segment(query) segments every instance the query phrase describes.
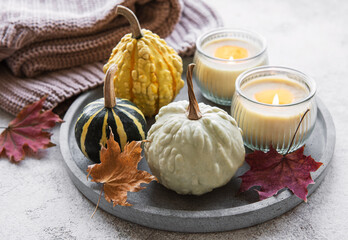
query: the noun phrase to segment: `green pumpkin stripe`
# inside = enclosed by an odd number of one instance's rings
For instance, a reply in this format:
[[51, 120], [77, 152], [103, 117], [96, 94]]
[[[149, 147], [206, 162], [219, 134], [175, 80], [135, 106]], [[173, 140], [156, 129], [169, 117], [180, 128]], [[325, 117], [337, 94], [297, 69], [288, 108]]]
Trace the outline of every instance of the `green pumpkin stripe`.
[[107, 133], [109, 130], [108, 119], [109, 111], [106, 111], [103, 122], [102, 129], [102, 135], [100, 140], [99, 143], [100, 146], [104, 146], [105, 147], [107, 142], [108, 136], [107, 138]]
[[[108, 139], [110, 135], [110, 131], [109, 127], [111, 127], [113, 130], [114, 137], [115, 141], [120, 142], [120, 138], [118, 132], [119, 131], [118, 128], [120, 128], [120, 126], [117, 126], [116, 123], [114, 116], [114, 112], [113, 109], [107, 108], [108, 116], [107, 121], [107, 125], [102, 127], [105, 127], [106, 133], [106, 138]], [[121, 126], [122, 129], [124, 127], [122, 126]]]
[[100, 109], [100, 108], [104, 108], [104, 103], [99, 103], [97, 104], [93, 104], [88, 106], [84, 106], [86, 107], [83, 109], [83, 112], [94, 112]]
[[[136, 106], [137, 105], [127, 103], [125, 104], [121, 104], [121, 103], [116, 106], [121, 107], [125, 107], [132, 110], [140, 115], [142, 119], [146, 119], [145, 118], [143, 114]], [[128, 109], [127, 111], [129, 111]]]
[[138, 109], [136, 108], [138, 107], [133, 107], [132, 105], [128, 105], [120, 104], [116, 106], [120, 109], [122, 109], [128, 112], [133, 115], [138, 119], [141, 119], [141, 122], [144, 127], [146, 124], [145, 118], [141, 111]]
[[140, 139], [145, 139], [145, 133], [143, 129], [143, 125], [133, 116], [128, 112], [119, 108], [117, 108], [117, 113], [123, 120], [123, 125], [126, 130], [127, 136], [127, 142], [136, 141], [137, 141]]
[[[82, 113], [79, 117], [75, 124], [75, 138], [79, 148], [81, 149], [81, 143], [80, 139], [82, 135], [82, 126], [83, 128], [82, 122], [84, 121], [82, 121], [85, 117], [86, 114], [84, 113]], [[85, 120], [84, 122], [86, 122]]]
[[[82, 134], [82, 130], [83, 126], [82, 123], [86, 123], [88, 120], [90, 116], [87, 116], [86, 112], [83, 112], [79, 117], [76, 122], [75, 127], [75, 137], [77, 136], [81, 136]], [[81, 147], [80, 140], [81, 139], [76, 139], [79, 146], [80, 147]]]
[[119, 109], [114, 110], [117, 114], [122, 120], [123, 126], [126, 131], [125, 132], [127, 136], [127, 138], [126, 142], [130, 142], [135, 140], [137, 141], [141, 139], [141, 135], [139, 132], [138, 128], [132, 119], [130, 118]]
[[100, 105], [100, 102], [96, 101], [94, 102], [92, 102], [86, 105], [84, 108], [88, 108], [88, 107], [96, 105]]
[[104, 105], [104, 98], [99, 98], [99, 99], [88, 104], [83, 108], [87, 109], [85, 108], [95, 105], [100, 105], [100, 104]]
[[[144, 125], [138, 121], [138, 119], [128, 112], [119, 107], [117, 110], [124, 115], [126, 115], [127, 118], [131, 120], [127, 126], [127, 131], [128, 129], [128, 127], [134, 128], [134, 126], [136, 127], [136, 131], [134, 131], [134, 133], [138, 133], [139, 134], [141, 138], [140, 139], [145, 139], [145, 136]], [[128, 136], [128, 142], [133, 141], [129, 139], [132, 137]], [[133, 134], [133, 130], [131, 131]], [[136, 138], [138, 139], [140, 138]], [[133, 139], [134, 141], [134, 138]]]
[[[87, 122], [82, 126], [82, 131], [81, 136], [79, 140], [80, 140], [81, 151], [86, 155], [89, 156], [86, 151], [86, 147], [85, 144], [87, 137], [88, 132], [91, 123], [94, 119], [103, 109], [102, 107], [101, 109], [96, 112], [91, 116], [89, 117]], [[84, 119], [80, 119], [81, 122]], [[86, 115], [88, 115], [87, 113]]]
[[115, 128], [112, 127], [112, 129], [116, 129], [116, 134], [114, 131], [114, 135], [116, 136], [117, 135], [118, 137], [118, 141], [116, 139], [116, 137], [115, 138], [116, 141], [119, 142], [120, 147], [123, 151], [123, 149], [127, 142], [127, 135], [125, 131], [123, 121], [121, 121], [121, 120], [116, 110], [116, 113], [114, 107], [112, 110], [111, 108], [113, 119], [114, 119], [113, 124], [115, 124]]
[[79, 117], [76, 122], [87, 122], [91, 115], [90, 116], [91, 111], [92, 113], [100, 110], [105, 106], [98, 104], [100, 105], [87, 106], [89, 107], [85, 106], [83, 110], [83, 111]]
[[103, 130], [102, 132], [104, 122], [104, 118], [106, 114], [107, 110], [106, 108], [102, 108], [98, 113], [98, 114], [94, 116], [89, 125], [87, 127], [87, 122], [84, 127], [86, 126], [87, 130], [85, 139], [84, 143], [86, 152], [88, 157], [91, 159], [99, 159], [99, 152], [101, 148], [100, 143], [101, 138], [102, 140]]
[[127, 104], [125, 105], [129, 104], [127, 105], [137, 106], [135, 104], [128, 100], [123, 98], [117, 98], [116, 104], [118, 105], [119, 104]]

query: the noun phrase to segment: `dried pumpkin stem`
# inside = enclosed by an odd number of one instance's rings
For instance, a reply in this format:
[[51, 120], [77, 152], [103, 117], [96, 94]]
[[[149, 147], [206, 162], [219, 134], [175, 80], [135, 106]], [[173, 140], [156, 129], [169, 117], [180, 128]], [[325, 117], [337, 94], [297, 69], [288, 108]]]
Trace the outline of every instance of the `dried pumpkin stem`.
[[306, 111], [301, 118], [296, 130], [292, 138], [291, 142], [287, 151], [285, 155], [287, 155], [289, 152], [292, 146], [296, 135], [299, 129], [299, 127], [300, 127], [303, 120], [306, 115], [310, 110], [311, 109], [307, 109]]
[[187, 111], [187, 115], [188, 119], [193, 120], [197, 120], [201, 118], [202, 116], [194, 93], [192, 81], [193, 67], [194, 69], [195, 65], [194, 63], [190, 63], [187, 70], [187, 78], [186, 76], [188, 89], [189, 105]]
[[132, 36], [133, 38], [138, 39], [142, 37], [143, 37], [141, 30], [141, 28], [137, 18], [135, 15], [129, 8], [119, 5], [116, 9], [116, 14], [119, 14], [124, 16], [129, 22], [131, 26]]
[[108, 108], [112, 108], [116, 106], [116, 102], [115, 93], [113, 76], [114, 76], [117, 69], [117, 66], [114, 64], [112, 64], [108, 69], [105, 76], [104, 81], [104, 106]]

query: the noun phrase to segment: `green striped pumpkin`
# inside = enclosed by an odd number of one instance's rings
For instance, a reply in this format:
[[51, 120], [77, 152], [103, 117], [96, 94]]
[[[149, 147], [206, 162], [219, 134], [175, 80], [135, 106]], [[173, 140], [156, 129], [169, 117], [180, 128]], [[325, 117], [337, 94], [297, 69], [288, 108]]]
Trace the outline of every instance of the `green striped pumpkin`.
[[[100, 162], [99, 153], [102, 145], [104, 147], [110, 134], [110, 126], [113, 132], [115, 139], [119, 144], [122, 151], [127, 142], [143, 140], [146, 138], [146, 121], [142, 112], [138, 109], [136, 105], [126, 99], [116, 98], [114, 96], [113, 86], [112, 81], [107, 81], [109, 74], [108, 72], [104, 84], [104, 97], [92, 102], [85, 106], [75, 125], [75, 138], [80, 149], [85, 156], [96, 163]], [[105, 84], [110, 84], [112, 91], [105, 92]], [[113, 103], [107, 103], [111, 96], [113, 99]], [[111, 107], [107, 107], [108, 104]]]
[[83, 112], [77, 121], [75, 127], [75, 135], [77, 143], [83, 154], [94, 162], [100, 162], [99, 153], [102, 144], [104, 147], [106, 142], [109, 137], [110, 132], [109, 127], [110, 126], [114, 134], [115, 140], [119, 143], [122, 150], [127, 142], [142, 140], [146, 138], [145, 128], [146, 130], [146, 121], [141, 111], [131, 102], [125, 99], [116, 98], [116, 107], [112, 108], [106, 108], [104, 105], [104, 99], [102, 98], [87, 105], [83, 110]]

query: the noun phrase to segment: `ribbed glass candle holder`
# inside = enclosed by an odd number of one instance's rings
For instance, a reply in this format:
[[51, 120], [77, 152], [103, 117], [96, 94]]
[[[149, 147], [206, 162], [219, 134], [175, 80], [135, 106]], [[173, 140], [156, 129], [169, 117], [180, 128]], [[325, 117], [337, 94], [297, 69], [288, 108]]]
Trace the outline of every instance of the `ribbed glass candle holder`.
[[[270, 66], [265, 66], [252, 69], [241, 74], [236, 81], [236, 91], [234, 95], [231, 107], [231, 114], [237, 122], [243, 133], [244, 145], [253, 150], [257, 150], [268, 151], [271, 145], [280, 153], [292, 152], [304, 145], [305, 142], [313, 131], [317, 115], [317, 106], [315, 98], [316, 88], [315, 82], [309, 77], [303, 73], [296, 70], [284, 67]], [[253, 83], [253, 81], [258, 81], [262, 84], [260, 79], [283, 79], [287, 82], [292, 82], [296, 85], [300, 86], [307, 92], [303, 98], [288, 104], [270, 104], [259, 102], [252, 96], [247, 96], [245, 87]], [[293, 137], [301, 119], [308, 108], [310, 110], [306, 115], [303, 120], [294, 139], [294, 141], [290, 149], [289, 148]]]
[[[218, 104], [225, 105], [231, 105], [232, 97], [235, 90], [235, 82], [238, 75], [247, 70], [255, 67], [268, 64], [266, 40], [259, 34], [245, 30], [221, 28], [207, 33], [198, 38], [196, 42], [196, 50], [194, 58], [194, 62], [196, 66], [194, 70], [193, 78], [198, 85], [204, 97]], [[248, 53], [246, 58], [234, 59], [225, 59], [219, 58], [214, 55], [218, 47], [222, 47], [225, 45], [232, 48], [236, 48], [240, 47]], [[222, 53], [228, 55], [228, 50]]]

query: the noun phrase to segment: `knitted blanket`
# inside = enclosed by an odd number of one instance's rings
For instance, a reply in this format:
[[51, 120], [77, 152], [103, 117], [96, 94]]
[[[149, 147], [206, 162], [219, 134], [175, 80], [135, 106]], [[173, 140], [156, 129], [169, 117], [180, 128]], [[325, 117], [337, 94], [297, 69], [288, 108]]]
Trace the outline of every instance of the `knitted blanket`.
[[193, 54], [195, 41], [198, 36], [209, 29], [221, 26], [221, 20], [211, 8], [201, 1], [179, 0], [127, 0], [71, 1], [67, 0], [59, 1], [50, 0], [42, 1], [38, 0], [26, 1], [1, 0], [0, 7], [0, 60], [4, 60], [0, 63], [0, 108], [10, 113], [15, 114], [26, 105], [36, 101], [44, 95], [48, 96], [44, 106], [45, 109], [52, 108], [69, 98], [82, 92], [102, 84], [103, 78], [102, 66], [110, 55], [112, 49], [122, 37], [126, 33], [130, 32], [129, 23], [121, 16], [116, 16], [115, 11], [117, 5], [121, 4], [133, 10], [137, 16], [142, 27], [150, 30], [165, 38], [168, 44], [174, 48], [181, 56], [188, 56]]

